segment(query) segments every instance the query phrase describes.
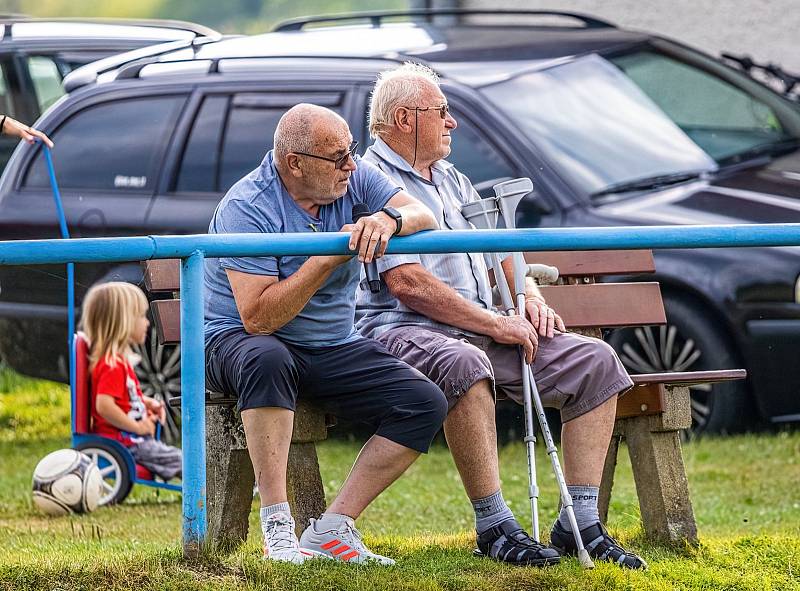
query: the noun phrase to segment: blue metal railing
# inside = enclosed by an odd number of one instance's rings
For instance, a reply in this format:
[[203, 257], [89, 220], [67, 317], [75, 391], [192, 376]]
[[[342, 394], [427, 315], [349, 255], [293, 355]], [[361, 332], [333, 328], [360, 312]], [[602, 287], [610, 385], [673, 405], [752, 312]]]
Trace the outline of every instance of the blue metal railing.
[[[183, 544], [186, 555], [196, 555], [206, 538], [205, 403], [204, 384], [203, 297], [203, 263], [206, 256], [323, 255], [348, 253], [348, 235], [342, 233], [304, 234], [274, 235], [243, 234], [223, 235], [159, 236], [58, 240], [0, 241], [0, 265], [131, 261], [164, 258], [181, 258], [182, 426], [184, 461], [183, 492]], [[391, 240], [387, 253], [500, 252], [538, 250], [584, 250], [661, 248], [699, 248], [761, 246], [800, 246], [800, 224], [764, 224], [760, 225], [533, 229], [511, 230], [434, 231]]]

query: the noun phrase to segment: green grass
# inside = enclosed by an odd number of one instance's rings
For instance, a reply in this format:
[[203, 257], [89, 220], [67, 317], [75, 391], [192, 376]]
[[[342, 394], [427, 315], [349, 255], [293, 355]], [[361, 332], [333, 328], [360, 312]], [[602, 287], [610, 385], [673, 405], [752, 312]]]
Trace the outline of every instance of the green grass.
[[[37, 461], [48, 452], [69, 445], [65, 390], [61, 386], [24, 380], [1, 396], [4, 421], [11, 416], [20, 428], [19, 435], [4, 422], [0, 440], [0, 589], [114, 589], [310, 589], [317, 591], [332, 589], [597, 589], [694, 589], [767, 590], [800, 589], [800, 432], [703, 439], [686, 445], [684, 451], [701, 541], [699, 547], [671, 548], [645, 543], [639, 523], [637, 501], [626, 450], [621, 450], [609, 522], [610, 529], [621, 541], [640, 552], [650, 564], [649, 572], [630, 572], [602, 563], [593, 571], [584, 573], [573, 559], [547, 569], [513, 568], [473, 557], [472, 515], [447, 449], [438, 445], [371, 505], [359, 522], [370, 546], [399, 560], [396, 568], [358, 567], [326, 563], [296, 567], [261, 562], [257, 511], [251, 513], [251, 532], [246, 544], [229, 556], [210, 555], [195, 563], [182, 560], [180, 549], [180, 496], [138, 487], [124, 505], [69, 518], [47, 518], [35, 512], [30, 497], [30, 476]], [[501, 448], [504, 492], [521, 521], [528, 520], [524, 447], [518, 444]], [[357, 444], [330, 440], [319, 447], [325, 489], [330, 498], [342, 481], [357, 450]], [[556, 487], [544, 455], [539, 448], [540, 512], [545, 529], [556, 514]]]

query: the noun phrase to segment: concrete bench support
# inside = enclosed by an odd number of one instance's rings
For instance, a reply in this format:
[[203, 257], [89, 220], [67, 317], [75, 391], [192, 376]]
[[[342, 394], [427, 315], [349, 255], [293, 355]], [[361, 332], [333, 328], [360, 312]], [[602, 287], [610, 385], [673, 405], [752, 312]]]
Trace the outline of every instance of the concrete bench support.
[[605, 464], [599, 499], [601, 518], [605, 521], [607, 516], [620, 441], [624, 438], [628, 446], [645, 535], [649, 540], [671, 544], [687, 542], [693, 544], [698, 543], [697, 531], [680, 444], [680, 431], [691, 426], [690, 401], [688, 386], [671, 386], [664, 388], [664, 411], [658, 414], [617, 419]]
[[[244, 431], [238, 411], [232, 406], [219, 404], [206, 406], [207, 442], [207, 453], [209, 541], [212, 546], [221, 551], [231, 551], [248, 538], [249, 516], [253, 502], [253, 487], [255, 478], [245, 441]], [[315, 443], [325, 439], [327, 434], [325, 414], [301, 402], [295, 415], [294, 431], [288, 459], [288, 497], [297, 526], [298, 536], [307, 525], [309, 518], [316, 517], [325, 510], [325, 497], [317, 459]]]

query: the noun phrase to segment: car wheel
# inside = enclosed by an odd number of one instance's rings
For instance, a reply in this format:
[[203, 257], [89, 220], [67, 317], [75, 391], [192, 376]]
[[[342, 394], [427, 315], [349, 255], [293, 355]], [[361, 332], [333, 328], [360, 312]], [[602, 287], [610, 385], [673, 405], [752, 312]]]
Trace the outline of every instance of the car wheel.
[[[632, 373], [652, 373], [672, 371], [691, 371], [738, 368], [741, 364], [724, 331], [703, 308], [682, 298], [665, 294], [664, 299], [667, 321], [667, 325], [619, 329], [611, 332], [607, 339], [617, 352], [626, 368]], [[703, 433], [728, 433], [741, 431], [754, 426], [753, 417], [757, 416], [746, 384], [743, 380], [713, 384], [701, 384], [690, 387], [692, 422], [691, 435], [699, 435]]]
[[98, 502], [99, 506], [121, 503], [130, 493], [133, 483], [127, 464], [118, 451], [112, 447], [95, 441], [79, 444], [76, 449], [86, 454], [99, 469], [103, 480], [103, 493]]
[[151, 327], [147, 340], [144, 345], [135, 347], [135, 352], [141, 357], [141, 361], [136, 365], [135, 370], [141, 385], [143, 394], [162, 401], [166, 406], [167, 411], [166, 422], [163, 428], [162, 439], [169, 443], [176, 443], [180, 441], [180, 410], [167, 404], [168, 400], [176, 396], [180, 396], [181, 391], [180, 368], [180, 345], [163, 345], [159, 344], [155, 328]]

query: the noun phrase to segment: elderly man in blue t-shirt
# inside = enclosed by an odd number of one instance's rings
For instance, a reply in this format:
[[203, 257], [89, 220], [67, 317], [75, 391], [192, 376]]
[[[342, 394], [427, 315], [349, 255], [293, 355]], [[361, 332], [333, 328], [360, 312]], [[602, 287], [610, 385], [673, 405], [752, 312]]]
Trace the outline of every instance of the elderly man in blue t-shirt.
[[[345, 121], [329, 109], [301, 103], [284, 114], [275, 131], [274, 146], [258, 168], [236, 183], [221, 201], [210, 224], [209, 233], [251, 233], [350, 232], [350, 249], [359, 255], [232, 257], [206, 261], [205, 275], [206, 297], [205, 320], [207, 382], [211, 388], [236, 394], [260, 495], [265, 558], [296, 563], [320, 556], [352, 563], [373, 562], [393, 564], [392, 560], [368, 550], [353, 523], [370, 502], [405, 471], [421, 452], [425, 453], [446, 415], [447, 403], [438, 386], [387, 352], [380, 343], [363, 337], [354, 329], [355, 294], [362, 264], [383, 255], [390, 237], [439, 227], [430, 211], [371, 165], [354, 156], [356, 146]], [[296, 399], [299, 391], [333, 414], [369, 424], [376, 430], [362, 450], [338, 495], [320, 519], [313, 520], [298, 542], [287, 500], [286, 473]], [[352, 223], [353, 205], [364, 203], [373, 214]]]

